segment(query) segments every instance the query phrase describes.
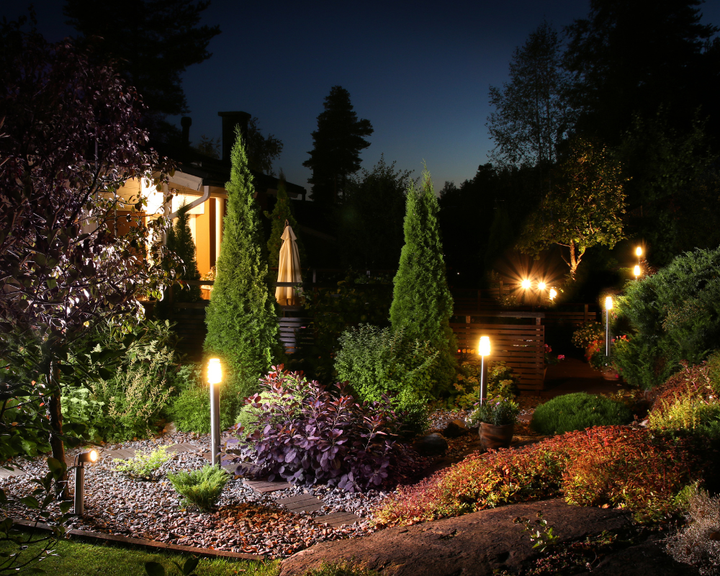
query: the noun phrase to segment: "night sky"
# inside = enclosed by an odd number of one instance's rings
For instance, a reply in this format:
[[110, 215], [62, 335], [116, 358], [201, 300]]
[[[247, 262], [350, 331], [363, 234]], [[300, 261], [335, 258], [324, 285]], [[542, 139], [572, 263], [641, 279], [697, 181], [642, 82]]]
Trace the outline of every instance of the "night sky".
[[[338, 84], [348, 90], [358, 117], [369, 119], [374, 128], [370, 147], [362, 153], [363, 167], [370, 170], [384, 152], [386, 162], [397, 161], [398, 168], [411, 170], [417, 178], [425, 161], [438, 191], [446, 180], [459, 183], [473, 177], [493, 146], [485, 124], [489, 113], [488, 88], [507, 81], [509, 63], [513, 52], [545, 18], [558, 29], [588, 14], [588, 0], [411, 1], [286, 0], [243, 2], [236, 0], [214, 0], [204, 15], [203, 24], [220, 25], [222, 33], [210, 42], [211, 59], [187, 69], [183, 81], [192, 120], [191, 139], [196, 144], [202, 134], [215, 139], [222, 133], [218, 111], [242, 110], [258, 117], [262, 133], [272, 133], [284, 142], [283, 154], [275, 163], [276, 172], [281, 167], [290, 182], [306, 186], [310, 171], [302, 166], [313, 146], [311, 134], [331, 87]], [[73, 33], [62, 14], [63, 0], [34, 0], [40, 30], [51, 42]], [[13, 20], [26, 11], [31, 1], [4, 2], [0, 14]], [[703, 23], [720, 24], [720, 1], [702, 5]]]

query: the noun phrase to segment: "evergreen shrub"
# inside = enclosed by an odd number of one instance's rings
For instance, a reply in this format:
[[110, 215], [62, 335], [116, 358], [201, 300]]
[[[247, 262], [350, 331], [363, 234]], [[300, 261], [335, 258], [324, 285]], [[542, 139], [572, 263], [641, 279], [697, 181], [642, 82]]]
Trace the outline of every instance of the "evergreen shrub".
[[538, 406], [535, 410], [530, 424], [532, 429], [541, 434], [559, 434], [576, 430], [583, 430], [594, 426], [615, 425], [627, 424], [633, 420], [632, 412], [624, 403], [604, 397], [592, 395], [582, 392], [558, 396], [545, 403]]
[[182, 471], [175, 474], [168, 472], [167, 477], [177, 492], [182, 496], [184, 505], [194, 505], [203, 510], [211, 510], [216, 504], [224, 487], [230, 478], [230, 474], [224, 469], [217, 466], [207, 465], [203, 468], [189, 473]]
[[[520, 379], [506, 363], [502, 361], [489, 362], [487, 373], [487, 379], [485, 395], [488, 398], [502, 398], [511, 399], [519, 396], [519, 389]], [[457, 395], [454, 399], [454, 405], [462, 409], [468, 408], [478, 403], [480, 388], [481, 364], [477, 362], [464, 362], [461, 366], [454, 387]]]
[[678, 256], [667, 266], [655, 274], [627, 285], [624, 295], [616, 301], [617, 325], [629, 327], [628, 340], [614, 347], [614, 363], [629, 384], [647, 389], [660, 385], [681, 368], [680, 360], [684, 360], [691, 364], [699, 364], [720, 343], [720, 247], [710, 250], [697, 250]]
[[433, 385], [433, 376], [439, 353], [428, 342], [411, 341], [406, 337], [403, 329], [394, 332], [391, 328], [381, 328], [367, 324], [362, 324], [343, 333], [340, 338], [340, 348], [335, 359], [335, 369], [339, 380], [348, 382], [361, 401], [380, 401], [386, 394], [397, 411], [408, 415], [408, 426], [412, 432], [421, 433], [427, 428], [427, 406]]

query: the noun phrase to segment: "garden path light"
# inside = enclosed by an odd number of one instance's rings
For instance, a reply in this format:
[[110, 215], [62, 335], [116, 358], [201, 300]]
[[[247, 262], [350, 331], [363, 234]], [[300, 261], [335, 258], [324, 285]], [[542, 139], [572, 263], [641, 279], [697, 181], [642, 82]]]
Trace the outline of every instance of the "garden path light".
[[213, 466], [220, 466], [220, 431], [219, 386], [222, 380], [222, 367], [219, 358], [211, 358], [208, 362], [208, 367], [207, 376], [210, 389], [210, 402], [211, 452], [211, 462]]
[[484, 357], [490, 355], [491, 351], [491, 346], [489, 336], [481, 336], [479, 344], [478, 352], [481, 357], [480, 387], [479, 392], [479, 400], [480, 404], [483, 404], [486, 394], [485, 386], [487, 378], [487, 366]]
[[98, 458], [98, 454], [96, 450], [91, 450], [91, 451], [78, 454], [75, 458], [75, 482], [74, 505], [74, 514], [81, 517], [84, 513], [84, 464], [96, 462]]

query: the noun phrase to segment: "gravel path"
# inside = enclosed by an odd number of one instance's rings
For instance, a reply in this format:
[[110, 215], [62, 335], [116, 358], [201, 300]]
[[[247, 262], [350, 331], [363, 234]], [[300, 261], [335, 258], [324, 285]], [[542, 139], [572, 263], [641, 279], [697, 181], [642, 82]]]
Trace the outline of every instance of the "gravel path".
[[[285, 557], [319, 542], [366, 535], [374, 531], [368, 520], [372, 509], [389, 494], [382, 491], [351, 493], [325, 486], [295, 487], [261, 495], [245, 485], [242, 478], [230, 480], [223, 491], [216, 511], [204, 512], [181, 505], [179, 496], [165, 476], [167, 472], [188, 471], [203, 468], [208, 462], [199, 454], [209, 450], [209, 436], [173, 432], [153, 439], [101, 447], [101, 460], [85, 469], [85, 516], [71, 518], [70, 528], [148, 539], [167, 543], [268, 556], [274, 558]], [[197, 451], [175, 454], [162, 467], [159, 481], [154, 482], [134, 479], [114, 470], [116, 464], [102, 452], [123, 448], [148, 453], [163, 445], [168, 446], [190, 442], [200, 447]], [[0, 486], [10, 496], [18, 498], [29, 493], [37, 487], [31, 480], [46, 473], [47, 468], [43, 458], [15, 461], [27, 474], [0, 480]], [[299, 494], [311, 494], [324, 501], [325, 506], [313, 512], [296, 514], [285, 509], [276, 501]], [[333, 528], [318, 522], [314, 518], [334, 512], [350, 512], [362, 518], [356, 524]], [[466, 416], [464, 412], [440, 412], [432, 415], [432, 429], [441, 431], [449, 421]], [[8, 513], [17, 518], [34, 520], [33, 512], [18, 504], [11, 504]], [[463, 453], [471, 437], [451, 440], [449, 454]], [[74, 475], [71, 469], [69, 479], [73, 491]], [[68, 452], [72, 457], [78, 450]]]

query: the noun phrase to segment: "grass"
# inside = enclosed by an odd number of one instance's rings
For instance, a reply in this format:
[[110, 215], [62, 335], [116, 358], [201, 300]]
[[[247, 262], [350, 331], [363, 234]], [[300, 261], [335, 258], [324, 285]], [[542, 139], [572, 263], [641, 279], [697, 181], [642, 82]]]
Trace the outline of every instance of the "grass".
[[[74, 540], [64, 540], [57, 543], [52, 553], [41, 561], [32, 565], [44, 570], [46, 574], [55, 574], [65, 576], [119, 575], [126, 576], [146, 576], [144, 564], [151, 561], [163, 564], [169, 576], [179, 573], [173, 562], [183, 565], [189, 555], [160, 552], [149, 552], [144, 549], [108, 544], [91, 544]], [[258, 561], [201, 558], [195, 573], [199, 576], [235, 576], [241, 574], [245, 576], [277, 576], [279, 569], [279, 561], [262, 562]], [[12, 548], [8, 542], [0, 542], [0, 555], [4, 552], [14, 552], [18, 548]], [[42, 546], [33, 545], [22, 554], [31, 554], [35, 550], [42, 550]], [[15, 571], [4, 572], [0, 567], [0, 574], [11, 574]]]

